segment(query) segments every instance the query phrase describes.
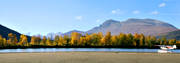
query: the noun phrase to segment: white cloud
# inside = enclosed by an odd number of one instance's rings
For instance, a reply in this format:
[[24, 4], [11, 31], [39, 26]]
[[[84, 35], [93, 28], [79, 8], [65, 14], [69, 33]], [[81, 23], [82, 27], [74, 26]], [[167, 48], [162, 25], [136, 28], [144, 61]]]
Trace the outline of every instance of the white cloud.
[[112, 14], [116, 14], [118, 12], [116, 10], [112, 10]]
[[98, 19], [97, 18], [96, 22], [100, 22], [102, 20]]
[[78, 20], [82, 20], [84, 18], [81, 16], [76, 16], [75, 19]]
[[167, 0], [162, 0], [165, 1], [169, 1]]
[[141, 12], [137, 10], [136, 10], [131, 13], [135, 14], [139, 14]]
[[119, 9], [114, 9], [116, 10], [112, 10], [111, 13], [114, 14], [123, 14], [123, 12]]
[[166, 3], [163, 3], [159, 4], [159, 7], [165, 7], [166, 5]]
[[156, 15], [160, 13], [158, 11], [154, 11], [150, 13], [154, 15]]

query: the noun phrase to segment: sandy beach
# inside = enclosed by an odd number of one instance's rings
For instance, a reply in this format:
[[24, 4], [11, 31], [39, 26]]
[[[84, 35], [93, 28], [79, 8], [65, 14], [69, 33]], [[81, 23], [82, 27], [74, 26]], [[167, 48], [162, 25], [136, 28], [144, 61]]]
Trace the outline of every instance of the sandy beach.
[[150, 53], [136, 53], [118, 52], [56, 52], [52, 53], [0, 53], [0, 63], [180, 63], [180, 54], [168, 53], [168, 54]]

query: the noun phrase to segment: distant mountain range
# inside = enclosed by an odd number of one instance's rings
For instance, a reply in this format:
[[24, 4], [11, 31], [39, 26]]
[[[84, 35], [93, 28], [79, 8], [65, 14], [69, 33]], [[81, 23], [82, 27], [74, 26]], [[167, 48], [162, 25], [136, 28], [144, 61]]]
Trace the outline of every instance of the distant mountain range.
[[103, 32], [103, 34], [104, 34], [109, 31], [114, 35], [116, 35], [120, 33], [133, 33], [131, 34], [138, 33], [143, 33], [145, 35], [154, 35], [162, 33], [170, 32], [178, 29], [172, 25], [158, 20], [152, 19], [136, 19], [133, 18], [129, 19], [125, 21], [119, 22], [121, 21], [111, 20], [113, 19], [105, 21], [104, 23], [99, 26], [92, 29], [86, 32], [88, 33], [92, 33]]
[[47, 37], [51, 37], [51, 39], [54, 39], [56, 35], [62, 36], [66, 35], [70, 36], [72, 32], [77, 32], [82, 34], [83, 36], [85, 33], [86, 32], [75, 30], [71, 30], [71, 31], [64, 33], [60, 32], [56, 33], [49, 33], [48, 32]]
[[86, 32], [81, 31], [77, 30], [74, 30], [67, 32], [62, 35], [69, 35], [70, 36], [72, 32], [76, 32], [80, 33], [84, 35]]
[[[118, 35], [120, 33], [133, 33], [131, 34], [138, 33], [143, 33], [145, 35], [155, 35], [163, 33], [165, 33], [173, 31], [178, 30], [177, 28], [172, 25], [158, 20], [152, 19], [137, 19], [133, 18], [129, 19], [125, 21], [120, 21], [122, 22], [114, 20], [111, 19], [106, 21], [99, 26], [93, 28], [87, 31], [84, 31], [86, 32], [75, 30], [81, 33], [89, 33], [87, 34], [102, 32], [104, 34], [109, 31], [110, 33], [111, 31], [112, 35]], [[68, 32], [63, 34], [68, 35], [70, 35], [71, 32], [74, 32], [72, 31]]]
[[[102, 32], [104, 34], [109, 31], [110, 33], [111, 31], [112, 35], [116, 35], [120, 33], [133, 33], [131, 34], [138, 33], [143, 33], [145, 35], [157, 35], [165, 33], [171, 32], [171, 33], [168, 34], [171, 34], [172, 33], [172, 36], [175, 32], [172, 31], [174, 31], [179, 30], [177, 28], [172, 25], [158, 20], [152, 19], [138, 19], [132, 18], [130, 19], [129, 19], [125, 21], [119, 21], [113, 20], [111, 19], [106, 21], [99, 26], [93, 28], [89, 30], [84, 32], [84, 31], [73, 30], [65, 33], [60, 33], [62, 32], [56, 33], [50, 33], [47, 35], [48, 37], [58, 35], [71, 35], [72, 32], [76, 32], [84, 34], [87, 33], [89, 34], [94, 33]], [[8, 35], [7, 37], [8, 33], [13, 33], [17, 35], [18, 37], [19, 38], [21, 34], [4, 26], [0, 25], [0, 35], [1, 35], [6, 38], [8, 37]]]

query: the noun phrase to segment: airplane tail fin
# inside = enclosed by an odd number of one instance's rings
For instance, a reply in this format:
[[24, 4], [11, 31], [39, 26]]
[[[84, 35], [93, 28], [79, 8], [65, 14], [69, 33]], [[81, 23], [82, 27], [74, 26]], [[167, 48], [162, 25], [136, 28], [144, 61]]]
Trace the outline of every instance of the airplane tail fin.
[[172, 45], [174, 46], [172, 47], [176, 49], [177, 48], [176, 45]]

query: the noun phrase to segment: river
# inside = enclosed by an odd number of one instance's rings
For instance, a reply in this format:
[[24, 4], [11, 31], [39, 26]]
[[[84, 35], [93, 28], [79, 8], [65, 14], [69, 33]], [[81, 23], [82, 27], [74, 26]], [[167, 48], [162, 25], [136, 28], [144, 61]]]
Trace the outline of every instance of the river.
[[[0, 53], [7, 53], [22, 52], [67, 52], [65, 51], [69, 52], [67, 51], [72, 51], [87, 52], [93, 52], [91, 51], [96, 52], [100, 51], [105, 52], [156, 52], [160, 49], [136, 49], [122, 48], [29, 48], [25, 49], [0, 49]], [[180, 49], [176, 49], [171, 51], [174, 53], [180, 53]]]

